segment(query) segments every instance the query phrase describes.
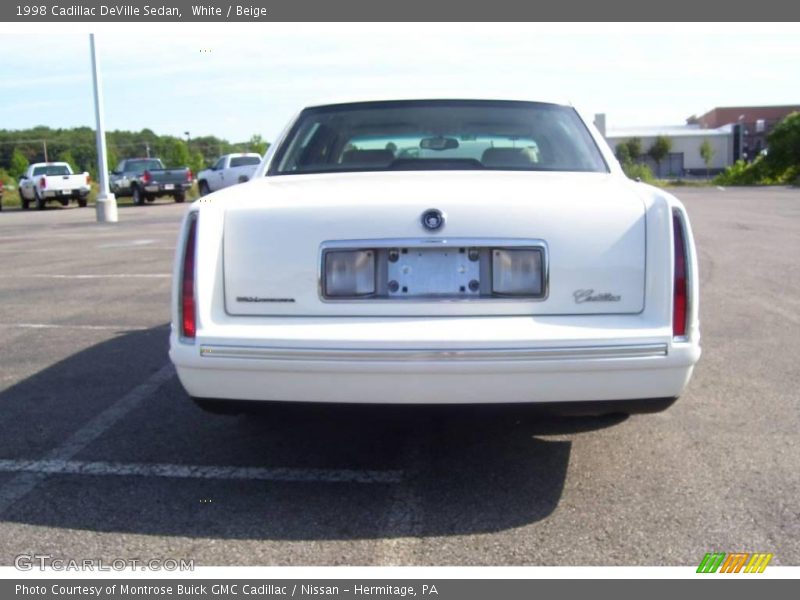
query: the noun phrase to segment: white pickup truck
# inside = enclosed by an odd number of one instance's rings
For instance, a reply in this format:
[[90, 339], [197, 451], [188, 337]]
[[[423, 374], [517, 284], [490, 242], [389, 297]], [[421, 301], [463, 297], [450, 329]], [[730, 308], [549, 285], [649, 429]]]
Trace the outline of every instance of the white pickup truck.
[[80, 207], [86, 207], [90, 189], [88, 172], [74, 174], [69, 164], [65, 162], [48, 162], [44, 163], [35, 163], [29, 166], [19, 182], [19, 193], [23, 210], [28, 209], [31, 202], [35, 202], [36, 208], [40, 210], [44, 209], [46, 202], [50, 200], [58, 200], [62, 206], [67, 206], [70, 200], [75, 199]]
[[221, 156], [211, 168], [201, 171], [197, 176], [200, 196], [203, 196], [226, 187], [247, 181], [252, 177], [262, 158], [258, 153], [238, 153]]

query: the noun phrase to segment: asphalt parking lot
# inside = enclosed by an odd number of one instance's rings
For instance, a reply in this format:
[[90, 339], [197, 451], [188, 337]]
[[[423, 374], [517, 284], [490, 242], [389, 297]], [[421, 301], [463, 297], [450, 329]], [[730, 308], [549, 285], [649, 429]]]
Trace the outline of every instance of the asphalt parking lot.
[[700, 253], [703, 356], [686, 394], [665, 413], [627, 418], [542, 419], [514, 413], [488, 417], [470, 410], [433, 414], [423, 411], [275, 411], [257, 416], [215, 417], [196, 409], [179, 385], [167, 357], [170, 273], [178, 222], [186, 207], [164, 202], [141, 207], [121, 207], [118, 225], [96, 225], [93, 209], [3, 210], [0, 222], [0, 564], [10, 565], [21, 552], [64, 558], [187, 558], [199, 565], [529, 565], [697, 565], [707, 551], [773, 552], [773, 564], [800, 565], [800, 208], [800, 189], [690, 189], [675, 192], [688, 207]]

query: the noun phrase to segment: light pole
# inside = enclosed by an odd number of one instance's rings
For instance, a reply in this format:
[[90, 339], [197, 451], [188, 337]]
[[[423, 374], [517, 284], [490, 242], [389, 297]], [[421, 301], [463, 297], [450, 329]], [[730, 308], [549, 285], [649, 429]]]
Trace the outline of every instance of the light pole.
[[103, 120], [102, 93], [99, 66], [96, 51], [94, 34], [90, 34], [90, 45], [92, 65], [96, 124], [96, 139], [98, 163], [99, 192], [96, 202], [96, 212], [97, 222], [118, 222], [117, 202], [114, 194], [110, 192], [107, 169], [107, 154]]

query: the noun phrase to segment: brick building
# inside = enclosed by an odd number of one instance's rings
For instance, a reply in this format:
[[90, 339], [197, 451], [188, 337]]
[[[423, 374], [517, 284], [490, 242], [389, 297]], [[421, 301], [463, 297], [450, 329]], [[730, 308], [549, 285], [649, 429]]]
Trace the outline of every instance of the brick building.
[[[636, 161], [648, 165], [657, 177], [676, 177], [713, 175], [721, 172], [733, 163], [734, 138], [733, 127], [729, 125], [713, 129], [705, 129], [694, 123], [693, 125], [634, 127], [611, 129], [604, 134], [608, 143], [616, 153], [618, 144], [634, 138], [640, 139], [643, 153]], [[671, 150], [661, 163], [656, 163], [646, 153], [657, 137], [667, 137], [671, 143]], [[700, 153], [700, 146], [707, 141], [711, 146], [713, 154], [709, 165], [706, 165]]]
[[784, 105], [782, 106], [759, 106], [717, 107], [698, 117], [693, 116], [686, 120], [688, 125], [697, 125], [704, 129], [717, 129], [729, 125], [733, 125], [733, 159], [745, 158], [752, 161], [766, 146], [766, 136], [778, 122], [793, 112], [800, 111], [800, 105]]

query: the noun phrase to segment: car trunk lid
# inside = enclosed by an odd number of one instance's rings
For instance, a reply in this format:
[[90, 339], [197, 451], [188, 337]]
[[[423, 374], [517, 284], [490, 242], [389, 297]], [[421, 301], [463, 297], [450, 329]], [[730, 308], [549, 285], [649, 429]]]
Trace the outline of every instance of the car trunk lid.
[[[590, 173], [508, 172], [471, 172], [457, 171], [305, 175], [270, 177], [227, 192], [224, 219], [224, 283], [226, 312], [235, 316], [423, 316], [610, 314], [639, 313], [644, 306], [645, 255], [645, 212], [643, 202], [628, 185], [613, 175]], [[540, 298], [470, 297], [462, 301], [457, 298], [365, 298], [331, 301], [322, 296], [322, 254], [325, 247], [416, 246], [438, 244], [456, 249], [471, 245], [470, 240], [491, 247], [542, 240], [547, 250], [547, 290]], [[445, 214], [446, 224], [438, 231], [428, 232], [421, 223], [422, 214], [433, 207]]]

